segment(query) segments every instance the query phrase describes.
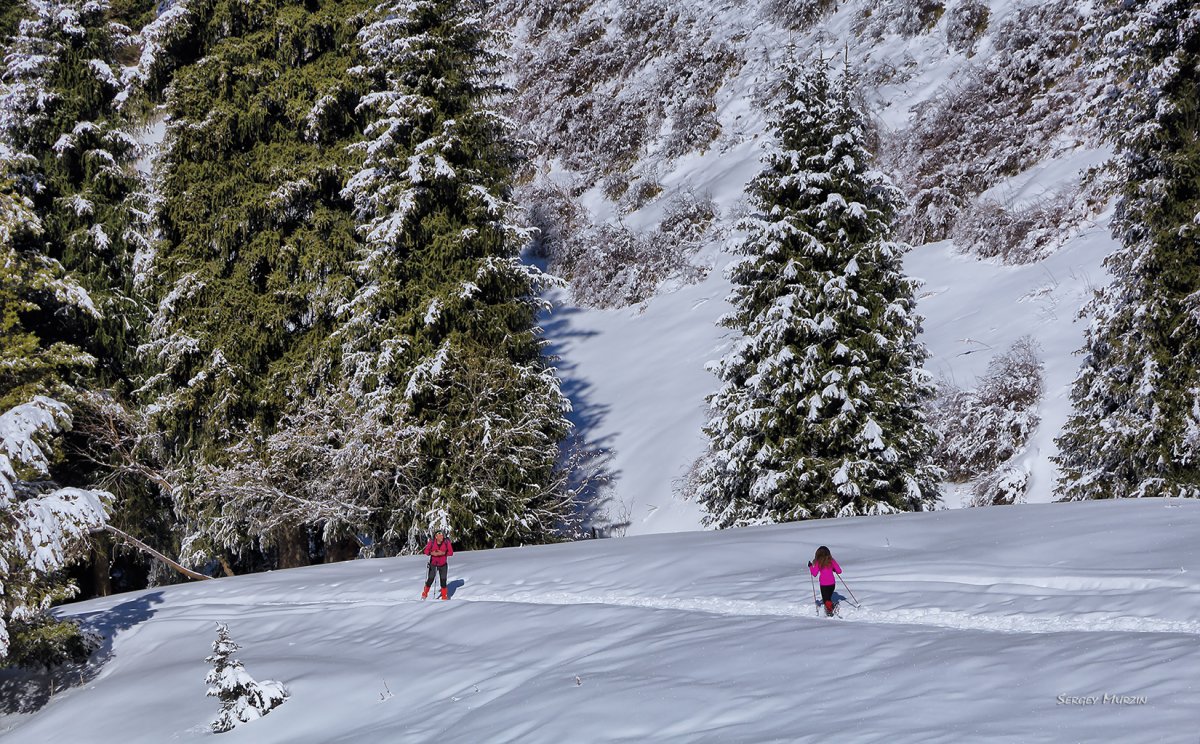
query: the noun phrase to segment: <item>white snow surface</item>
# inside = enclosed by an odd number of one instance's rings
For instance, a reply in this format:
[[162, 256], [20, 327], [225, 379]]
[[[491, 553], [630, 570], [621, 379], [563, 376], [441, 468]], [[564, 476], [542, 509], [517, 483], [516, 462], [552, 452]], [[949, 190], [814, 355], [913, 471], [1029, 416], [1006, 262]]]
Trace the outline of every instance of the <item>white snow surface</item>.
[[[46, 679], [0, 672], [0, 710], [41, 709], [0, 716], [0, 742], [118, 744], [206, 741], [219, 704], [204, 694], [215, 621], [227, 622], [248, 674], [281, 680], [291, 697], [268, 715], [221, 736], [222, 743], [457, 742], [468, 744], [595, 742], [945, 742], [1195, 742], [1200, 695], [1200, 502], [1147, 499], [962, 510], [831, 520], [724, 531], [702, 531], [455, 554], [450, 563], [451, 601], [419, 600], [425, 569], [423, 557], [364, 560], [147, 590], [71, 605], [62, 610], [109, 636], [89, 669], [64, 676], [51, 697]], [[839, 618], [818, 617], [805, 564], [819, 543], [828, 545], [844, 570]]]

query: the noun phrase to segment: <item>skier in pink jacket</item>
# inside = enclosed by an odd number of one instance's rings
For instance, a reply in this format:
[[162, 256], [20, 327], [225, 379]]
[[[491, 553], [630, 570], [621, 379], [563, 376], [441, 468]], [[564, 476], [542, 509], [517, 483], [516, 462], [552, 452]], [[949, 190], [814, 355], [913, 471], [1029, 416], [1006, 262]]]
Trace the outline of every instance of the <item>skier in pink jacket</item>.
[[421, 597], [426, 599], [433, 583], [436, 572], [440, 580], [441, 594], [441, 600], [448, 600], [447, 577], [447, 558], [453, 555], [453, 547], [451, 541], [445, 537], [443, 530], [438, 530], [433, 538], [429, 541], [422, 552], [430, 557], [428, 568], [428, 575]]
[[819, 575], [819, 581], [823, 602], [827, 615], [832, 615], [834, 608], [832, 599], [836, 581], [835, 574], [841, 575], [841, 568], [826, 546], [820, 546], [816, 551], [814, 559], [808, 563], [811, 575], [815, 577]]

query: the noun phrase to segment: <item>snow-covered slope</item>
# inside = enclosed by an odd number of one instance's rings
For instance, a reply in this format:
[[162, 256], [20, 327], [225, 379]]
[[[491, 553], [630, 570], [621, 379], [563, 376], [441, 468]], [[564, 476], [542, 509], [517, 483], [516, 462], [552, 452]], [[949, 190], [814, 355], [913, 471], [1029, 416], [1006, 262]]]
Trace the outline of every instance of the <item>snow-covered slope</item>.
[[[616, 221], [643, 232], [655, 226], [672, 194], [687, 190], [711, 196], [726, 230], [695, 259], [714, 268], [700, 284], [664, 287], [658, 295], [634, 307], [618, 309], [580, 308], [564, 297], [545, 325], [576, 411], [575, 420], [587, 444], [608, 450], [605, 473], [610, 479], [598, 512], [622, 534], [656, 533], [700, 528], [704, 516], [700, 505], [680, 499], [676, 485], [704, 450], [705, 397], [716, 390], [717, 380], [703, 366], [722, 355], [733, 337], [717, 323], [731, 288], [722, 271], [733, 259], [736, 216], [744, 212], [743, 187], [758, 171], [769, 134], [761, 95], [782, 55], [844, 49], [852, 65], [863, 70], [904, 69], [865, 91], [886, 138], [910, 125], [916, 106], [959, 84], [971, 70], [987, 63], [993, 36], [1025, 4], [1016, 0], [990, 1], [990, 22], [972, 58], [947, 46], [945, 17], [919, 35], [863, 38], [854, 29], [865, 4], [847, 1], [807, 32], [786, 31], [761, 14], [770, 3], [734, 3], [698, 0], [694, 10], [710, 37], [737, 47], [744, 61], [713, 96], [722, 132], [711, 147], [673, 160], [649, 153], [631, 171], [653, 168], [663, 189], [661, 197], [639, 210], [625, 215], [595, 187], [580, 199], [594, 219]], [[925, 318], [923, 340], [932, 353], [926, 367], [936, 376], [970, 389], [992, 358], [1026, 335], [1037, 343], [1045, 366], [1045, 392], [1040, 409], [1041, 425], [1013, 465], [1030, 473], [1027, 501], [1048, 502], [1055, 497], [1054, 441], [1070, 411], [1069, 392], [1077, 371], [1085, 324], [1078, 315], [1096, 288], [1109, 281], [1102, 261], [1113, 249], [1106, 212], [1060, 235], [1062, 245], [1046, 259], [1017, 267], [964, 254], [949, 240], [916, 247], [905, 263], [909, 274], [926, 282], [917, 309]], [[1079, 182], [1081, 174], [1106, 161], [1111, 152], [1065, 136], [1042, 162], [996, 184], [981, 196], [1018, 209]], [[617, 7], [598, 1], [584, 17], [601, 24], [620, 14]], [[946, 507], [962, 506], [965, 496], [949, 483], [943, 495]]]
[[[0, 742], [122, 744], [205, 741], [218, 704], [204, 695], [205, 662], [219, 620], [227, 623], [250, 675], [283, 681], [292, 697], [269, 715], [221, 736], [222, 742], [459, 742], [469, 744], [593, 742], [1112, 742], [1196, 742], [1200, 665], [1200, 502], [1152, 500], [1033, 505], [826, 521], [718, 532], [696, 532], [460, 554], [451, 559], [452, 601], [419, 601], [424, 565], [418, 557], [365, 560], [156, 589], [73, 605], [65, 610], [109, 636], [91, 669], [59, 679], [52, 696], [44, 679], [0, 673]], [[841, 618], [816, 617], [805, 562], [818, 544], [830, 545], [861, 608], [843, 599]]]

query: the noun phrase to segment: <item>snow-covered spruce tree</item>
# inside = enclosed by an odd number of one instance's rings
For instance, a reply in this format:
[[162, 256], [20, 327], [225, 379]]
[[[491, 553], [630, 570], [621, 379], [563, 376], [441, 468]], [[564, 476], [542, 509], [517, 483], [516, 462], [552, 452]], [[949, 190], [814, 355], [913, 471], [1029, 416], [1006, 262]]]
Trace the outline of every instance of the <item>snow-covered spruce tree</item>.
[[742, 259], [731, 268], [734, 310], [722, 322], [744, 335], [722, 361], [710, 365], [724, 385], [709, 398], [712, 457], [701, 469], [699, 493], [714, 525], [725, 527], [770, 522], [924, 509], [936, 502], [939, 471], [929, 461], [934, 436], [922, 410], [934, 391], [922, 365], [926, 352], [916, 340], [920, 321], [914, 310], [914, 282], [902, 274], [903, 245], [888, 241], [891, 221], [901, 196], [885, 175], [868, 167], [872, 157], [864, 145], [866, 121], [854, 97], [854, 81], [847, 70], [835, 78], [824, 60], [783, 70], [784, 90], [774, 126], [779, 148], [767, 156], [765, 169], [749, 187], [762, 214], [748, 221]]
[[70, 426], [71, 418], [66, 404], [39, 395], [0, 414], [0, 665], [51, 665], [85, 657], [94, 649], [94, 640], [74, 622], [57, 620], [48, 613], [52, 603], [74, 596], [75, 587], [63, 579], [60, 573], [86, 551], [89, 533], [104, 526], [112, 496], [106, 492], [73, 488], [60, 488], [49, 479], [49, 440]]
[[212, 645], [214, 653], [205, 659], [215, 667], [207, 675], [205, 680], [209, 687], [206, 694], [221, 700], [221, 711], [211, 725], [214, 732], [221, 733], [229, 731], [241, 724], [255, 720], [264, 716], [287, 699], [288, 695], [281, 682], [269, 680], [257, 683], [246, 671], [242, 663], [232, 656], [241, 647], [232, 640], [226, 624], [217, 623], [217, 639]]
[[89, 295], [61, 266], [38, 249], [42, 228], [29, 200], [12, 190], [10, 182], [0, 182], [0, 412], [28, 402], [38, 395], [58, 396], [69, 392], [95, 362], [94, 358], [75, 345], [54, 337], [32, 320], [50, 315], [65, 319], [97, 312]]
[[1200, 497], [1200, 277], [1195, 268], [1200, 250], [1200, 192], [1197, 188], [1200, 154], [1195, 133], [1200, 130], [1200, 8], [1185, 0], [1152, 3], [1107, 3], [1100, 36], [1116, 66], [1111, 71], [1113, 109], [1106, 112], [1109, 138], [1116, 144], [1120, 193], [1112, 229], [1122, 245], [1105, 261], [1114, 281], [1099, 292], [1088, 308], [1092, 318], [1083, 349], [1084, 361], [1071, 393], [1075, 409], [1059, 439], [1060, 497], [1066, 500], [1154, 496]]
[[201, 61], [178, 70], [168, 103], [175, 121], [168, 132], [163, 177], [162, 242], [155, 266], [161, 291], [148, 354], [157, 373], [146, 383], [160, 424], [174, 443], [180, 517], [188, 524], [184, 554], [196, 560], [226, 553], [247, 555], [246, 565], [298, 565], [311, 559], [310, 546], [323, 542], [326, 557], [347, 557], [346, 538], [360, 535], [390, 551], [414, 547], [431, 521], [446, 513], [458, 542], [493, 545], [545, 540], [561, 522], [570, 501], [557, 468], [558, 442], [568, 428], [557, 380], [543, 358], [534, 320], [542, 277], [516, 257], [526, 237], [506, 220], [507, 192], [515, 157], [504, 120], [485, 105], [498, 92], [477, 3], [336, 4], [308, 11], [280, 1], [247, 14], [240, 4], [216, 3], [213, 32], [189, 31], [196, 39], [214, 38]]
[[104, 0], [30, 0], [16, 35], [7, 44], [0, 87], [0, 154], [18, 193], [27, 199], [42, 228], [36, 239], [38, 252], [62, 265], [88, 293], [94, 304], [92, 311], [69, 319], [29, 317], [44, 338], [61, 339], [85, 349], [99, 359], [90, 387], [118, 385], [131, 375], [130, 366], [145, 312], [133, 291], [133, 255], [148, 247], [144, 183], [132, 165], [139, 151], [129, 123], [116, 111], [115, 100], [123, 87], [113, 68], [131, 43], [131, 31], [117, 21]]
[[[302, 6], [282, 1], [251, 4], [222, 0], [188, 4], [181, 15], [154, 32], [158, 49], [185, 48], [196, 61], [176, 69], [164, 105], [171, 118], [159, 166], [159, 232], [150, 281], [156, 305], [148, 343], [141, 348], [148, 370], [141, 391], [164, 438], [177, 515], [183, 524], [183, 557], [193, 563], [244, 557], [244, 567], [304, 565], [312, 559], [313, 531], [328, 527], [329, 510], [309, 508], [325, 495], [305, 490], [312, 463], [274, 459], [265, 442], [282, 431], [309, 438], [314, 448], [337, 444], [337, 429], [293, 431], [290, 423], [327, 394], [337, 374], [339, 347], [332, 340], [341, 310], [356, 292], [352, 263], [360, 247], [351, 203], [339, 193], [361, 160], [346, 148], [363, 136], [355, 105], [364, 91], [347, 71], [360, 61], [356, 40], [372, 4], [324, 2]], [[160, 60], [145, 60], [148, 94], [163, 73]]]
[[[110, 475], [111, 452], [89, 424], [98, 405], [127, 406], [135, 351], [145, 327], [146, 308], [134, 285], [135, 264], [150, 248], [147, 185], [134, 164], [140, 153], [133, 122], [118, 109], [123, 87], [118, 71], [136, 48], [131, 30], [155, 3], [147, 0], [122, 0], [114, 7], [104, 0], [33, 0], [14, 4], [21, 16], [6, 44], [0, 77], [0, 166], [36, 220], [37, 230], [19, 230], [9, 242], [27, 272], [37, 265], [69, 278], [80, 291], [70, 302], [40, 288], [27, 292], [16, 320], [28, 336], [35, 337], [43, 355], [52, 349], [73, 348], [77, 361], [87, 358], [91, 363], [62, 368], [36, 386], [21, 385], [0, 396], [0, 409], [29, 400], [31, 394], [45, 394], [69, 405], [75, 425], [61, 441], [51, 474], [56, 481], [78, 484], [98, 483]], [[142, 483], [122, 482], [103, 486], [116, 494], [112, 518], [136, 532], [149, 510], [162, 515], [162, 504]], [[105, 592], [110, 578], [109, 553], [103, 535], [97, 536], [89, 586]]]
[[89, 531], [104, 523], [108, 494], [57, 487], [50, 478], [50, 459], [45, 452], [52, 436], [67, 426], [71, 418], [66, 404], [49, 397], [69, 392], [71, 384], [86, 374], [95, 359], [72, 344], [42, 338], [27, 318], [56, 313], [65, 318], [95, 311], [89, 296], [56, 262], [34, 248], [42, 229], [28, 199], [3, 186], [0, 190], [0, 664], [51, 664], [86, 654], [91, 646], [75, 624], [56, 621], [46, 612], [52, 602], [72, 595], [74, 588], [59, 575], [64, 566], [82, 553]]
[[530, 236], [511, 220], [510, 187], [518, 156], [509, 122], [492, 107], [502, 90], [497, 82], [497, 55], [481, 1], [418, 0], [384, 4], [359, 38], [368, 61], [358, 72], [371, 86], [359, 109], [368, 115], [367, 141], [353, 147], [362, 164], [343, 192], [353, 200], [366, 244], [361, 259], [360, 288], [340, 332], [344, 391], [361, 401], [356, 417], [376, 430], [351, 429], [356, 449], [368, 451], [368, 460], [383, 466], [363, 485], [386, 498], [375, 521], [385, 540], [405, 550], [418, 548], [436, 515], [447, 515], [456, 542], [481, 547], [545, 541], [555, 535], [572, 505], [564, 474], [557, 466], [560, 442], [569, 431], [568, 404], [545, 357], [535, 317], [542, 305], [537, 293], [551, 280], [518, 259]]

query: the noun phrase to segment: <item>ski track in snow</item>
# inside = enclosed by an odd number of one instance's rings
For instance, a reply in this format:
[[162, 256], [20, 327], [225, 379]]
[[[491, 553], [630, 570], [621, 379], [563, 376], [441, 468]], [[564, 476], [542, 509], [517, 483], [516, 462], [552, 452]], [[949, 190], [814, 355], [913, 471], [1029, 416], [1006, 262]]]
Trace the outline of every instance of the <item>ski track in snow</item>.
[[[1021, 614], [1006, 615], [986, 614], [936, 608], [902, 609], [880, 609], [865, 605], [854, 606], [849, 600], [842, 600], [836, 619], [860, 623], [923, 626], [964, 631], [1035, 634], [1060, 633], [1134, 633], [1200, 635], [1200, 621], [1183, 621], [1096, 613], [1056, 616]], [[813, 602], [784, 602], [696, 597], [652, 597], [609, 594], [581, 594], [561, 592], [518, 592], [510, 594], [474, 594], [452, 598], [455, 603], [498, 603], [557, 606], [597, 605], [742, 617], [779, 617], [824, 620]], [[406, 597], [294, 601], [261, 601], [255, 604], [270, 613], [282, 608], [320, 612], [336, 607], [383, 607], [406, 603], [426, 602], [436, 605], [442, 601], [434, 598], [424, 600]], [[223, 604], [209, 599], [204, 606]]]
[[[854, 607], [846, 600], [839, 607], [839, 617], [844, 620], [879, 624], [924, 625], [957, 630], [1016, 633], [1094, 632], [1200, 634], [1200, 622], [1177, 621], [1097, 614], [1093, 617], [1053, 617], [1022, 615], [991, 615], [935, 609], [873, 609], [867, 606]], [[597, 604], [739, 616], [815, 617], [816, 613], [812, 602], [786, 603], [711, 598], [627, 597], [608, 595], [539, 594], [535, 596], [474, 596], [456, 601], [494, 601], [554, 605]]]

